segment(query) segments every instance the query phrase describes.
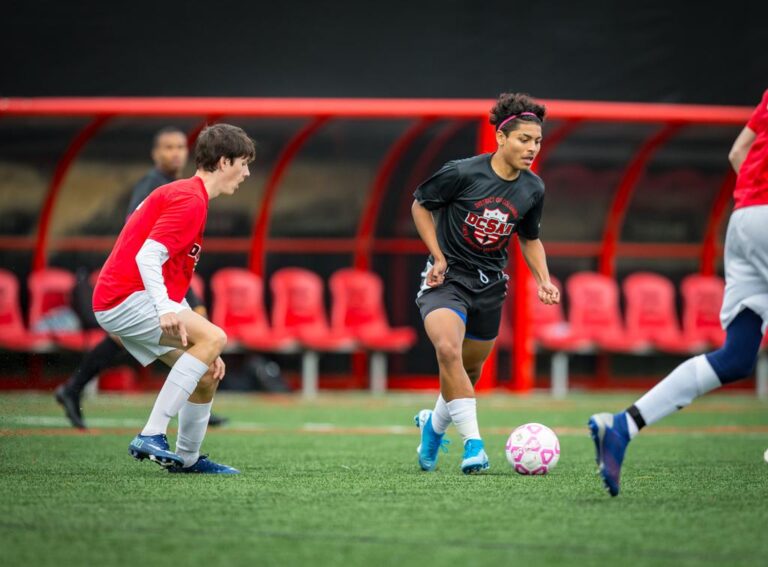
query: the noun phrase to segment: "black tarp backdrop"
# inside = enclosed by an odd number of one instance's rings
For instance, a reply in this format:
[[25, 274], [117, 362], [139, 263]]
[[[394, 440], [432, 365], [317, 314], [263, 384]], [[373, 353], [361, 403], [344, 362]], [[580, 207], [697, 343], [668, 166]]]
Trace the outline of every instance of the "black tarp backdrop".
[[212, 96], [493, 97], [502, 90], [522, 90], [541, 98], [754, 105], [768, 84], [768, 7], [764, 1], [706, 2], [516, 2], [443, 0], [439, 2], [245, 2], [188, 0], [184, 2], [11, 2], [2, 8], [0, 42], [0, 96]]

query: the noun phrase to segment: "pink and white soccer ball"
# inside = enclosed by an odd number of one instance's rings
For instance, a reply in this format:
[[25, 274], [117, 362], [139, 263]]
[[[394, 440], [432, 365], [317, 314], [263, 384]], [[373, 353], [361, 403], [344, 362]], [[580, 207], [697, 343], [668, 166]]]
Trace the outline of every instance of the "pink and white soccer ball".
[[538, 423], [529, 423], [520, 426], [512, 432], [507, 441], [505, 448], [507, 460], [516, 472], [522, 475], [541, 475], [546, 474], [554, 468], [558, 462], [560, 455], [560, 447], [558, 438], [552, 430], [546, 426]]

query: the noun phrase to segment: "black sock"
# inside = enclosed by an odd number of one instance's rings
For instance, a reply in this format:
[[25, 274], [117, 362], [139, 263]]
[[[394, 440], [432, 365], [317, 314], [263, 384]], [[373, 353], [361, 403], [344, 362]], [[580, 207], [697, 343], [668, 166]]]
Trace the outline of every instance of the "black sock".
[[122, 351], [122, 346], [117, 344], [110, 337], [106, 337], [89, 352], [85, 354], [80, 364], [75, 372], [67, 382], [66, 386], [69, 391], [79, 396], [87, 384], [101, 371], [106, 368], [111, 366], [117, 356]]
[[626, 410], [629, 415], [633, 420], [637, 426], [639, 432], [646, 424], [644, 419], [640, 413], [638, 408], [634, 404]]

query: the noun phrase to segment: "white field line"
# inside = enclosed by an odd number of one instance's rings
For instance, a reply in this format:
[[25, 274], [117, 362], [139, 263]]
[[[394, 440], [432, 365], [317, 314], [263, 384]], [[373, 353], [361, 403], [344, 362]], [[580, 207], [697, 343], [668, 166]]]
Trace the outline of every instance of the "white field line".
[[[214, 430], [218, 433], [226, 434], [228, 430], [232, 432], [277, 433], [283, 432], [352, 435], [358, 434], [407, 435], [418, 436], [418, 431], [414, 426], [396, 425], [337, 425], [330, 423], [317, 423], [311, 422], [294, 425], [273, 425], [255, 422], [235, 421], [227, 426]], [[768, 426], [705, 426], [683, 427], [659, 427], [649, 430], [643, 434], [662, 435], [678, 435], [698, 437], [712, 435], [766, 436]], [[9, 416], [0, 418], [0, 426], [20, 426], [71, 429], [67, 418], [51, 416]], [[87, 422], [88, 426], [95, 429], [104, 428], [141, 428], [144, 424], [144, 420], [125, 418], [89, 418]], [[555, 427], [554, 430], [559, 436], [584, 437], [588, 435], [586, 427]], [[483, 433], [505, 435], [511, 432], [515, 427], [484, 427]]]

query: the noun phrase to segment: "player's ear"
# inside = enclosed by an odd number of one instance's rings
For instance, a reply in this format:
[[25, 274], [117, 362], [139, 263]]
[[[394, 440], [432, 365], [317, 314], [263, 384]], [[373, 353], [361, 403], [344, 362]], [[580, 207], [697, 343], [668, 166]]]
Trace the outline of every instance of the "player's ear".
[[507, 135], [501, 130], [497, 130], [495, 134], [497, 143], [499, 146], [503, 146], [507, 138]]
[[228, 161], [226, 157], [222, 156], [219, 160], [217, 165], [217, 169], [219, 170], [223, 170]]

